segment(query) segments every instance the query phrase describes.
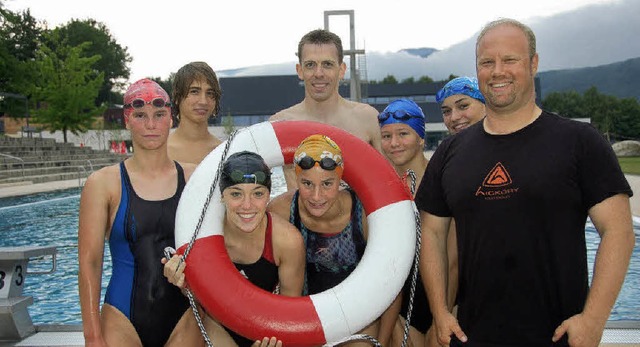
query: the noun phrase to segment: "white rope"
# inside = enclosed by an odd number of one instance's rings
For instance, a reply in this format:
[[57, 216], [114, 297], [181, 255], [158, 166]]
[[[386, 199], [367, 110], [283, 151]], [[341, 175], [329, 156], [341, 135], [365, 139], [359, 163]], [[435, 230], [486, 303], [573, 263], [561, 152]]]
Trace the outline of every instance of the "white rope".
[[[411, 318], [413, 309], [413, 305], [415, 294], [415, 290], [417, 279], [420, 255], [421, 243], [421, 224], [420, 215], [415, 203], [412, 204], [414, 211], [414, 216], [416, 224], [416, 249], [414, 257], [414, 264], [412, 268], [409, 301], [407, 312], [407, 316], [405, 321], [403, 339], [401, 347], [406, 347], [408, 338]], [[407, 172], [407, 176], [411, 179], [410, 188], [412, 196], [415, 196], [417, 176], [413, 170], [409, 169]]]
[[[219, 178], [222, 171], [223, 164], [226, 159], [231, 143], [237, 132], [236, 129], [229, 137], [225, 147], [213, 181], [209, 191], [208, 196], [205, 202], [198, 222], [195, 229], [192, 237], [180, 261], [185, 261], [193, 246], [196, 240], [211, 200], [216, 187], [218, 184]], [[206, 331], [202, 318], [199, 313], [197, 305], [191, 290], [187, 288], [186, 293], [199, 328], [207, 346], [208, 347], [214, 347]]]
[[329, 343], [322, 346], [325, 347], [332, 347], [341, 345], [348, 342], [359, 341], [363, 341], [370, 342], [373, 346], [377, 347], [381, 347], [382, 346], [380, 342], [378, 340], [371, 336], [366, 334], [356, 334], [349, 336], [332, 343]]

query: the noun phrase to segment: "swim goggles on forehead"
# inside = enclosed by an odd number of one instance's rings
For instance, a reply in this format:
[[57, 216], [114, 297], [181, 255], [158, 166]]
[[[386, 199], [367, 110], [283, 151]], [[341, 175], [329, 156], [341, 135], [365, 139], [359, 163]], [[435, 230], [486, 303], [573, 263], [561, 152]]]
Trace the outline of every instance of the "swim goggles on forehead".
[[238, 170], [233, 170], [229, 176], [233, 182], [233, 183], [237, 184], [244, 183], [249, 183], [265, 185], [267, 180], [267, 176], [264, 172], [260, 171], [248, 174], [242, 171]]
[[163, 98], [156, 98], [150, 101], [146, 101], [140, 98], [138, 98], [133, 100], [129, 103], [124, 105], [125, 108], [131, 108], [138, 109], [143, 108], [146, 104], [150, 104], [157, 108], [166, 107], [170, 107], [171, 103], [170, 102], [166, 102]]
[[423, 118], [422, 116], [418, 115], [413, 115], [406, 111], [402, 109], [398, 109], [398, 110], [392, 112], [388, 111], [384, 111], [378, 115], [378, 119], [379, 123], [382, 123], [389, 119], [391, 116], [397, 120], [406, 121], [412, 118]]
[[295, 164], [299, 166], [301, 169], [306, 170], [310, 169], [315, 166], [317, 162], [321, 168], [325, 170], [334, 171], [339, 164], [333, 159], [328, 157], [321, 158], [318, 162], [310, 156], [305, 156], [300, 158], [295, 161]]
[[450, 96], [459, 94], [463, 94], [479, 100], [484, 102], [484, 99], [478, 88], [474, 86], [467, 83], [456, 83], [449, 85], [447, 85], [437, 92], [436, 96], [436, 100], [439, 104], [445, 99]]

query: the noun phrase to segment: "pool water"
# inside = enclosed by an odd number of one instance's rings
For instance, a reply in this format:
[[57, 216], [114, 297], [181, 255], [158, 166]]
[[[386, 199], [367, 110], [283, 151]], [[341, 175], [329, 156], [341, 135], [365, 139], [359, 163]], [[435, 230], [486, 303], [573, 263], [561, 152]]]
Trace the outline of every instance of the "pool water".
[[[28, 308], [34, 324], [80, 324], [81, 320], [77, 281], [78, 264], [77, 257], [77, 231], [80, 188], [12, 198], [0, 198], [0, 247], [15, 246], [57, 246], [58, 267], [55, 273], [46, 275], [32, 275], [27, 277], [23, 295], [32, 295], [35, 303]], [[640, 220], [634, 220], [634, 230], [636, 234], [636, 241], [630, 266], [625, 282], [611, 315], [610, 320], [640, 320]], [[590, 274], [592, 273], [594, 256], [600, 239], [592, 224], [588, 223], [586, 233]], [[272, 179], [273, 188], [272, 196], [282, 193], [286, 187], [281, 170], [275, 167]], [[105, 258], [101, 297], [103, 298], [111, 272], [109, 248], [105, 245]], [[43, 264], [30, 262], [29, 270], [50, 266], [50, 262]]]

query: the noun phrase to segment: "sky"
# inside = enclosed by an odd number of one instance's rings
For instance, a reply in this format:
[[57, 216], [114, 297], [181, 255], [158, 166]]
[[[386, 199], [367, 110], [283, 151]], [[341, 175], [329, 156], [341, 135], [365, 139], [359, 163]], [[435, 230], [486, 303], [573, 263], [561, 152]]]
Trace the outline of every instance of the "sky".
[[[509, 17], [528, 23], [538, 17], [548, 16], [592, 4], [613, 3], [618, 0], [537, 0], [533, 1], [491, 0], [468, 2], [454, 1], [396, 0], [388, 2], [373, 2], [369, 0], [332, 0], [316, 1], [284, 0], [280, 1], [248, 0], [197, 1], [193, 0], [172, 1], [126, 0], [3, 0], [5, 7], [13, 11], [31, 10], [32, 17], [46, 22], [50, 29], [64, 24], [73, 19], [93, 19], [105, 23], [115, 39], [132, 57], [130, 82], [145, 77], [160, 77], [164, 79], [190, 61], [206, 61], [216, 71], [259, 65], [291, 62], [291, 74], [295, 73], [297, 43], [307, 31], [324, 27], [324, 11], [354, 10], [356, 48], [371, 52], [395, 52], [402, 49], [426, 47], [445, 49], [476, 34], [486, 22], [502, 17]], [[345, 49], [349, 48], [349, 16], [330, 16], [329, 29], [341, 36]]]

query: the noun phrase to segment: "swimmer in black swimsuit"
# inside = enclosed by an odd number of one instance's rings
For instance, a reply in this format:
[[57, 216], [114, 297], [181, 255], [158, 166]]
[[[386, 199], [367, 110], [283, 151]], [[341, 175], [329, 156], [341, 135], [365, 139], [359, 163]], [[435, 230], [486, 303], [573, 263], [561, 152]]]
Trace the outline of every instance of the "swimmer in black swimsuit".
[[[380, 114], [378, 118], [381, 134], [383, 152], [407, 185], [407, 191], [412, 191], [411, 187], [418, 184], [429, 162], [424, 155], [425, 117], [421, 108], [413, 101], [406, 99], [398, 99], [391, 102]], [[401, 292], [384, 317], [381, 329], [381, 344], [398, 347], [402, 344], [410, 296], [411, 275], [406, 280]], [[408, 337], [408, 344], [419, 346], [433, 346], [434, 339], [427, 340], [426, 334], [431, 326], [432, 318], [425, 291], [419, 273], [418, 275], [415, 290]], [[416, 175], [408, 175], [409, 170]], [[415, 177], [415, 183], [411, 182]]]
[[[220, 180], [220, 189], [222, 193], [222, 200], [226, 208], [224, 227], [225, 247], [236, 268], [253, 284], [267, 291], [273, 291], [279, 283], [279, 294], [287, 296], [300, 296], [302, 292], [304, 272], [304, 247], [302, 238], [298, 230], [284, 219], [266, 212], [266, 207], [269, 200], [271, 184], [271, 172], [260, 156], [254, 153], [245, 151], [230, 155], [224, 163]], [[223, 327], [208, 316], [204, 321], [209, 336], [216, 346], [238, 346], [242, 347], [254, 345], [275, 346], [278, 342], [276, 338], [253, 341]], [[185, 285], [184, 269], [188, 260], [182, 263], [179, 256], [175, 255], [165, 265], [164, 273], [168, 280], [182, 289]]]
[[[166, 147], [167, 138], [171, 127], [170, 102], [168, 95], [157, 83], [144, 78], [130, 86], [124, 97], [124, 116], [132, 139], [134, 154], [121, 163], [100, 169], [89, 176], [83, 189], [80, 206], [78, 241], [79, 263], [79, 288], [85, 343], [95, 345], [132, 345], [157, 346], [202, 344], [202, 340], [191, 312], [187, 311], [188, 303], [179, 291], [162, 276], [162, 248], [174, 244], [174, 218], [177, 205], [186, 181], [193, 171], [195, 165], [185, 164], [181, 165], [169, 159]], [[113, 265], [111, 278], [102, 310], [100, 304], [101, 280], [105, 239], [109, 241]]]
[[[321, 134], [314, 134], [304, 139], [294, 153], [294, 166], [297, 190], [289, 191], [274, 198], [269, 205], [269, 210], [278, 215], [287, 219], [299, 228], [305, 242], [306, 256], [306, 289], [308, 294], [319, 293], [334, 287], [347, 278], [356, 267], [363, 255], [368, 234], [365, 211], [359, 199], [350, 189], [341, 189], [340, 184], [344, 168], [343, 152], [333, 140]], [[378, 333], [379, 319], [376, 320], [359, 332], [377, 338]], [[370, 346], [369, 342], [356, 341], [345, 344], [350, 347], [361, 346]]]

